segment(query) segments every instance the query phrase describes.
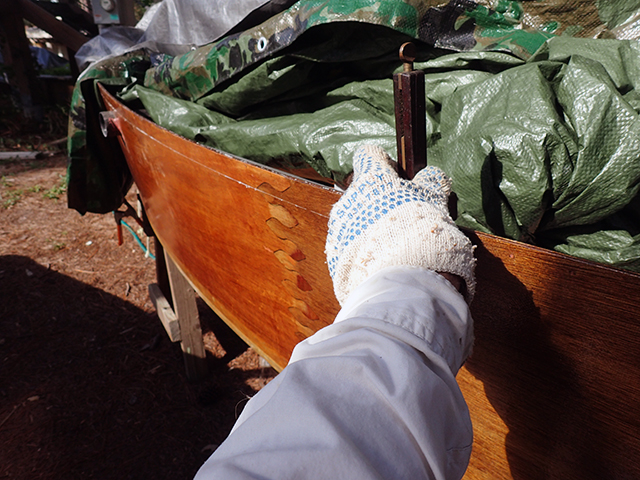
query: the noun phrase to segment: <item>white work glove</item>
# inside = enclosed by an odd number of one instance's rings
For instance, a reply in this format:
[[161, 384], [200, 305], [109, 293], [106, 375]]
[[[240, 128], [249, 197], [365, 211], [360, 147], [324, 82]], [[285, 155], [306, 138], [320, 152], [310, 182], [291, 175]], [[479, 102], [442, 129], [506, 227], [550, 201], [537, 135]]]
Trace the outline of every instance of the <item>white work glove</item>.
[[448, 198], [451, 191], [451, 181], [438, 167], [428, 166], [417, 174], [412, 181], [400, 179], [396, 172], [396, 164], [381, 147], [367, 145], [357, 150], [353, 163], [354, 174], [352, 183], [331, 211], [326, 246], [327, 261], [336, 296], [342, 306], [350, 292], [377, 271], [390, 266], [406, 265], [420, 267], [441, 273], [446, 272], [461, 277], [465, 282], [464, 297], [470, 304], [475, 291], [474, 270], [475, 266], [474, 249], [470, 241], [456, 226], [448, 213]]

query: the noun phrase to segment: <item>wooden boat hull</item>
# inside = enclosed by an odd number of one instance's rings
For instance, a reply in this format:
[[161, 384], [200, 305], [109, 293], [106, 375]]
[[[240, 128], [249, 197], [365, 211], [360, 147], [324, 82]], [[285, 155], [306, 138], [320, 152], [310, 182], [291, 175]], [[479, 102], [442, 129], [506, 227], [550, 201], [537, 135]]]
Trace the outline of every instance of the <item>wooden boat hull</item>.
[[[470, 409], [475, 435], [472, 459], [465, 479], [640, 478], [640, 276], [490, 235], [468, 232], [477, 247], [477, 294], [472, 306], [476, 329], [475, 351], [457, 377]], [[115, 113], [122, 148], [142, 198], [148, 219], [161, 243], [195, 289], [217, 314], [276, 368], [284, 368], [295, 343], [332, 322], [339, 309], [325, 262], [324, 248], [328, 215], [340, 194], [333, 189], [198, 145], [174, 134], [135, 114], [102, 89], [106, 109]]]

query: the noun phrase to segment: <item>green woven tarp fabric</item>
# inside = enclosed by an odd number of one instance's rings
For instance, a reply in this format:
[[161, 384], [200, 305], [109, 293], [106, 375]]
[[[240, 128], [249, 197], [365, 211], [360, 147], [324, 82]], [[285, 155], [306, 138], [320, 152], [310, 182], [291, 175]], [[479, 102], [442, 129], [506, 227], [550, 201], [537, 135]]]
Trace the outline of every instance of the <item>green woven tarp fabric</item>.
[[640, 177], [640, 127], [638, 86], [640, 62], [640, 49], [637, 43], [606, 40], [592, 40], [558, 37], [550, 40], [527, 62], [450, 91], [435, 101], [439, 103], [438, 135], [432, 136], [429, 158], [452, 176], [459, 201], [458, 224], [495, 234], [552, 248], [586, 258], [636, 270], [640, 270], [640, 213], [637, 200]]
[[[453, 2], [443, 7], [431, 2], [327, 2], [302, 2], [256, 28], [159, 64], [142, 75], [124, 75], [128, 88], [121, 95], [126, 102], [141, 102], [153, 120], [185, 137], [255, 161], [292, 167], [310, 164], [322, 175], [340, 180], [350, 172], [353, 153], [363, 143], [379, 144], [395, 157], [394, 107], [391, 74], [398, 69], [397, 48], [405, 39], [417, 40], [421, 56], [415, 66], [426, 73], [428, 161], [443, 168], [453, 179], [458, 201], [459, 225], [539, 245], [608, 264], [640, 271], [640, 206], [638, 201], [640, 134], [638, 81], [640, 65], [640, 48], [635, 41], [575, 38], [576, 27], [605, 37], [631, 17], [609, 7], [616, 2], [581, 2], [583, 16], [546, 20], [538, 2], [496, 2], [494, 11], [470, 2]], [[140, 63], [150, 58], [142, 51], [136, 58]], [[609, 13], [609, 17], [598, 15], [598, 9]], [[539, 15], [530, 14], [534, 3]]]
[[[68, 198], [69, 206], [81, 212], [105, 213], [119, 207], [131, 177], [125, 167], [109, 158], [97, 124], [92, 118], [100, 108], [101, 101], [95, 92], [93, 82], [117, 78], [124, 84], [142, 84], [171, 96], [202, 102], [213, 107], [226, 99], [219, 99], [220, 91], [229, 88], [227, 97], [245, 97], [235, 108], [251, 107], [279, 96], [292, 80], [292, 75], [279, 78], [269, 75], [255, 83], [256, 76], [250, 77], [251, 89], [228, 87], [234, 83], [248, 84], [243, 77], [268, 61], [296, 50], [296, 59], [331, 63], [342, 68], [331, 70], [323, 82], [328, 83], [341, 81], [341, 69], [356, 78], [367, 79], [367, 72], [373, 72], [380, 78], [386, 71], [375, 67], [381, 62], [398, 64], [397, 55], [398, 42], [416, 38], [432, 49], [464, 50], [501, 49], [522, 56], [531, 55], [550, 34], [534, 31], [524, 34], [517, 24], [522, 14], [517, 2], [500, 2], [499, 12], [467, 0], [454, 0], [449, 3], [441, 0], [301, 0], [285, 11], [255, 27], [174, 58], [141, 48], [120, 56], [107, 58], [89, 67], [78, 79], [70, 107], [69, 137]], [[308, 75], [319, 75], [326, 71], [321, 68], [310, 71]], [[354, 66], [354, 61], [362, 66], [362, 73]], [[116, 175], [111, 170], [116, 167], [120, 170]], [[294, 67], [292, 74], [300, 72]]]

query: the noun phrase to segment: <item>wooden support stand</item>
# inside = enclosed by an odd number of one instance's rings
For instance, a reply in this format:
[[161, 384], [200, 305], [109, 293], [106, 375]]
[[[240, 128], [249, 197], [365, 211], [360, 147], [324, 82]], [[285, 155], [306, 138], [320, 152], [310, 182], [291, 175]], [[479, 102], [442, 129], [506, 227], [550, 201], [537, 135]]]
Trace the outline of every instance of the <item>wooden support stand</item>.
[[[163, 252], [166, 266], [166, 272], [169, 281], [173, 308], [159, 284], [149, 284], [149, 294], [152, 301], [157, 310], [158, 315], [168, 335], [172, 342], [180, 342], [184, 358], [186, 373], [189, 380], [196, 381], [203, 379], [208, 374], [206, 356], [196, 301], [195, 291], [167, 253]], [[165, 273], [159, 267], [158, 272], [159, 283], [161, 283]], [[156, 257], [162, 255], [163, 249], [156, 249]]]
[[149, 296], [166, 331], [172, 343], [173, 342], [181, 342], [181, 336], [180, 325], [172, 307], [160, 288], [158, 284], [154, 283], [149, 285]]

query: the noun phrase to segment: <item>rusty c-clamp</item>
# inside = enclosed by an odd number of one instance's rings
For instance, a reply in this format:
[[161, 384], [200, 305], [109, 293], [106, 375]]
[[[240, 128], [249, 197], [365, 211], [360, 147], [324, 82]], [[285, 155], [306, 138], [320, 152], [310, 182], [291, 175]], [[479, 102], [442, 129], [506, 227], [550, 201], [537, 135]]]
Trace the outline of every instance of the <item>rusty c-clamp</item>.
[[393, 74], [395, 113], [398, 162], [398, 174], [403, 178], [412, 179], [418, 171], [424, 168], [427, 162], [426, 145], [426, 120], [425, 79], [423, 71], [413, 69], [413, 63], [418, 55], [414, 43], [408, 42], [400, 46], [399, 55], [404, 64], [403, 72]]
[[[416, 174], [427, 165], [426, 112], [425, 79], [423, 71], [413, 70], [413, 63], [418, 55], [414, 43], [408, 42], [400, 46], [399, 55], [404, 64], [403, 72], [393, 74], [398, 166], [398, 174], [401, 178], [413, 179]], [[448, 206], [451, 217], [455, 220], [457, 216], [457, 197], [454, 191], [450, 193]]]
[[[113, 211], [115, 221], [117, 226], [117, 237], [119, 246], [123, 244], [122, 225], [122, 219], [126, 217], [131, 217], [143, 230], [148, 237], [155, 236], [152, 229], [146, 218], [141, 219], [136, 210], [130, 205], [126, 199], [124, 199], [123, 203], [126, 207], [124, 211], [120, 210]], [[139, 195], [138, 197], [140, 202]]]

